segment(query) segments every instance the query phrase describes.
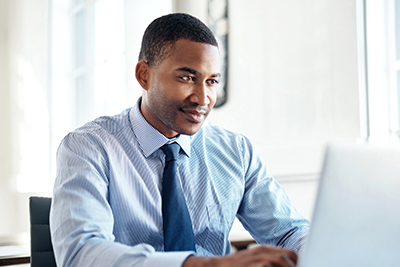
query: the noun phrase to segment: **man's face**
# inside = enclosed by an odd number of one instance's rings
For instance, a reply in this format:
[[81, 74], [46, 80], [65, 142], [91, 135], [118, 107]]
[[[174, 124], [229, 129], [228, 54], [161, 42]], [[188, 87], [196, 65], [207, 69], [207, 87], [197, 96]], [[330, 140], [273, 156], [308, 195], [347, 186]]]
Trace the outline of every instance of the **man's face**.
[[[153, 67], [148, 66], [147, 83], [142, 99], [141, 110], [145, 118], [150, 124], [167, 137], [171, 138], [179, 134], [192, 135], [198, 131], [215, 104], [216, 98], [216, 89], [220, 75], [220, 57], [218, 48], [212, 45], [195, 42], [184, 39], [180, 39], [174, 45], [169, 56], [164, 60]], [[143, 62], [140, 64], [147, 64]]]

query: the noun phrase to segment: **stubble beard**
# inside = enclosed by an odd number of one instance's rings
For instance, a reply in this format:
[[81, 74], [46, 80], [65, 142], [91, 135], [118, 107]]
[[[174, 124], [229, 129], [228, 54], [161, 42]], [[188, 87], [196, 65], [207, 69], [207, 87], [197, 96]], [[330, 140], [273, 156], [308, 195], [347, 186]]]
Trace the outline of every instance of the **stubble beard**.
[[[170, 129], [180, 134], [189, 135], [193, 135], [198, 132], [205, 120], [208, 116], [211, 110], [207, 109], [203, 119], [201, 122], [195, 122], [191, 121], [185, 117], [182, 110], [186, 108], [197, 108], [199, 105], [182, 104], [178, 104], [170, 100], [166, 101], [167, 97], [163, 94], [157, 94], [157, 96], [148, 96], [148, 104], [149, 108], [154, 115], [166, 126]], [[160, 92], [160, 90], [157, 91]]]

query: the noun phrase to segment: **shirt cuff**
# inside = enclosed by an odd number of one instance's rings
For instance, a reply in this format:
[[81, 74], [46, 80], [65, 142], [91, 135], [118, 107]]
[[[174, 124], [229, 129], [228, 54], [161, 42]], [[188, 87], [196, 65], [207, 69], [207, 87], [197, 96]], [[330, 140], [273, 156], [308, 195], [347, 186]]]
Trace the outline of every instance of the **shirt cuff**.
[[181, 267], [184, 261], [191, 255], [195, 255], [194, 251], [184, 251], [182, 252], [156, 252], [151, 254], [145, 261], [143, 267], [152, 267], [156, 266], [171, 267]]

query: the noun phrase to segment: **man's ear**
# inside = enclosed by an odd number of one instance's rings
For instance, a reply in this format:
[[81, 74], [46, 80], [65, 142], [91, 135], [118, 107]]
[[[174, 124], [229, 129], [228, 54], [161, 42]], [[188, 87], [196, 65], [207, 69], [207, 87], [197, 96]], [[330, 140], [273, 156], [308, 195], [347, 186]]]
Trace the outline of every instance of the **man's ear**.
[[142, 60], [143, 61], [139, 61], [136, 66], [135, 73], [136, 78], [139, 83], [144, 90], [147, 90], [149, 86], [150, 76], [150, 66], [146, 62]]

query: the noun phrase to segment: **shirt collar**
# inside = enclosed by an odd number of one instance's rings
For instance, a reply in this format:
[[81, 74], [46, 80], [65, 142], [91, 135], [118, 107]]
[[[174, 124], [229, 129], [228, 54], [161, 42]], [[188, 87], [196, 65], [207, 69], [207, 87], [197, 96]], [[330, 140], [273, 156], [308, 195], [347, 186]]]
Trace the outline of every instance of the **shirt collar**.
[[[162, 146], [167, 143], [171, 142], [172, 139], [169, 139], [149, 124], [143, 116], [140, 110], [141, 96], [137, 102], [131, 110], [129, 114], [132, 126], [133, 131], [137, 139], [140, 146], [145, 157], [149, 156]], [[190, 157], [190, 145], [191, 137], [187, 135], [182, 135], [182, 134], [172, 140], [178, 143], [187, 156]]]

